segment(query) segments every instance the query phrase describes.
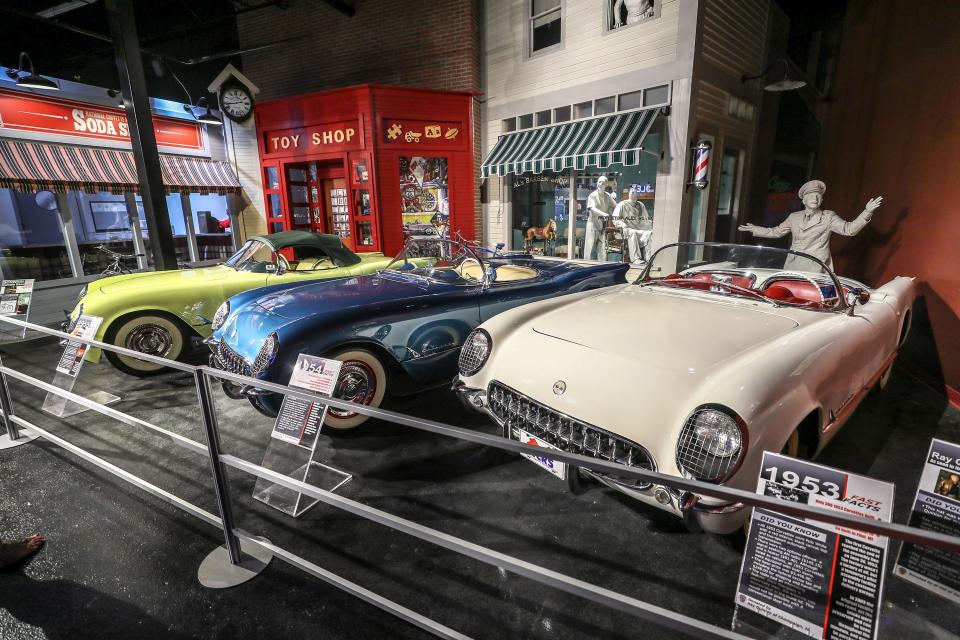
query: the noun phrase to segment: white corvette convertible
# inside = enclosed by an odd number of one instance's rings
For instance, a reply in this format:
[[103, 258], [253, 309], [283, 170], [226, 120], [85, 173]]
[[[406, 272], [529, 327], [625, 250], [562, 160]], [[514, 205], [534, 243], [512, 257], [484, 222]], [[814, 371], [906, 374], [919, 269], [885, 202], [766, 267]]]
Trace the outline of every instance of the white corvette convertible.
[[[681, 243], [660, 248], [636, 282], [560, 297], [515, 308], [482, 324], [465, 340], [454, 388], [467, 405], [486, 412], [503, 427], [505, 437], [665, 473], [751, 490], [755, 487], [763, 450], [808, 457], [816, 454], [833, 437], [872, 387], [886, 385], [894, 359], [909, 330], [914, 290], [913, 277], [897, 277], [876, 290], [833, 273], [822, 263], [807, 255], [774, 248], [710, 243]], [[748, 513], [743, 505], [622, 478], [604, 476], [543, 458], [531, 459], [578, 489], [585, 475], [683, 518], [691, 528], [726, 534], [739, 529]]]

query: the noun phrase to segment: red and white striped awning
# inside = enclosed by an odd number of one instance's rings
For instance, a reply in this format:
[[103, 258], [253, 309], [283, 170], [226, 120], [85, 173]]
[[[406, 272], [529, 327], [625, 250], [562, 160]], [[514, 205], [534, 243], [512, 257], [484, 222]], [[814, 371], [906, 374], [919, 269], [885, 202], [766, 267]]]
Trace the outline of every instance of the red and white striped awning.
[[[0, 187], [29, 192], [47, 190], [56, 192], [81, 191], [90, 193], [107, 192], [118, 194], [140, 191], [133, 154], [126, 150], [35, 143], [15, 140], [0, 140]], [[242, 189], [237, 177], [226, 162], [160, 154], [162, 173], [166, 192], [235, 193]]]

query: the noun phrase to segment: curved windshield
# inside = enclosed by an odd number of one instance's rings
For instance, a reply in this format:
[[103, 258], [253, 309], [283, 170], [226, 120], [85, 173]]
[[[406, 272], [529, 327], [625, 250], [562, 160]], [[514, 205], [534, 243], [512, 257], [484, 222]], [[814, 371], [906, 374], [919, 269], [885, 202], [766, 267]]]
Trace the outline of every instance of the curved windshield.
[[789, 306], [821, 311], [831, 311], [845, 308], [844, 289], [837, 277], [824, 263], [806, 254], [772, 247], [711, 243], [678, 243], [665, 246], [654, 254], [636, 283], [642, 286], [659, 286], [717, 295], [761, 300], [776, 306]]
[[410, 238], [402, 249], [380, 274], [389, 277], [395, 277], [461, 284], [476, 284], [483, 281], [486, 266], [472, 246], [468, 243], [437, 237]]
[[248, 240], [237, 252], [226, 261], [225, 265], [233, 268], [238, 271], [243, 271], [261, 273], [277, 271], [276, 255], [271, 247], [258, 240]]

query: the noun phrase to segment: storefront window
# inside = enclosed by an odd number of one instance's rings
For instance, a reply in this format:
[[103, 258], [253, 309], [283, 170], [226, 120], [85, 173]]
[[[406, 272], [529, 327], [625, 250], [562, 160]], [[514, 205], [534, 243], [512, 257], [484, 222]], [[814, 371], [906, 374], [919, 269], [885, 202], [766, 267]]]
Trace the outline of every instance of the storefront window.
[[201, 261], [226, 259], [234, 253], [233, 239], [231, 233], [231, 226], [232, 222], [229, 212], [230, 200], [225, 196], [214, 194], [202, 195], [194, 193], [190, 195], [191, 210], [194, 216], [194, 227], [196, 235], [198, 254], [197, 259]]
[[448, 161], [446, 157], [401, 156], [399, 160], [400, 182], [404, 236], [446, 233], [449, 214], [448, 189]]
[[[74, 215], [73, 221], [84, 274], [89, 275], [101, 274], [110, 266], [113, 259], [109, 251], [132, 257], [121, 262], [120, 266], [127, 269], [137, 269], [137, 262], [134, 256], [138, 251], [134, 242], [133, 229], [124, 196], [107, 193], [88, 194], [80, 193], [70, 193], [70, 200]], [[142, 238], [146, 241], [147, 236], [145, 216], [141, 199], [137, 197], [136, 202]]]
[[4, 279], [31, 278], [37, 280], [49, 280], [73, 276], [65, 246], [55, 197], [51, 192], [26, 193], [0, 188], [0, 270]]
[[[651, 133], [644, 141], [644, 152], [640, 153], [639, 164], [630, 166], [615, 163], [602, 169], [592, 168], [577, 172], [576, 197], [576, 227], [574, 245], [574, 257], [608, 261], [626, 261], [638, 263], [649, 257], [655, 211], [655, 197], [658, 157], [661, 144], [659, 133]], [[606, 177], [605, 191], [610, 199], [605, 201], [604, 205], [611, 215], [604, 217], [594, 215], [592, 220], [587, 204], [601, 177]], [[631, 201], [631, 190], [634, 194]]]
[[568, 205], [569, 201], [569, 173], [545, 172], [541, 174], [525, 174], [512, 177], [511, 199], [513, 218], [510, 242], [511, 249], [519, 250], [524, 249], [535, 253], [553, 256], [566, 254], [567, 232], [569, 225]]

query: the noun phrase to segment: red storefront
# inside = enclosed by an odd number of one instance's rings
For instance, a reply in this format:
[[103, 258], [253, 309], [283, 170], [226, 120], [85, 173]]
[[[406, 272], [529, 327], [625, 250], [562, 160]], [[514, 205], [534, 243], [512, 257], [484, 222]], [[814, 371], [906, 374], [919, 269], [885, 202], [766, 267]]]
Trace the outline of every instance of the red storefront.
[[357, 251], [383, 251], [391, 255], [402, 246], [405, 225], [449, 224], [450, 234], [458, 232], [470, 240], [474, 234], [474, 180], [472, 94], [371, 85], [363, 85], [259, 103], [255, 110], [269, 232], [297, 229], [340, 235], [346, 245]]

